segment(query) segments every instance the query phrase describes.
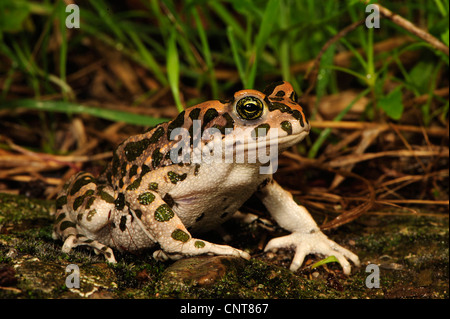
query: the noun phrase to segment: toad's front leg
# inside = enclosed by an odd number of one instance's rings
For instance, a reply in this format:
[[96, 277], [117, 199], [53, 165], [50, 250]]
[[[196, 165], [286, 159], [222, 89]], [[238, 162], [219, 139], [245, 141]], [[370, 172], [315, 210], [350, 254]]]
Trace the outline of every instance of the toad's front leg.
[[279, 226], [293, 233], [292, 234], [282, 237], [272, 239], [266, 246], [265, 251], [286, 247], [295, 247], [295, 254], [290, 268], [293, 272], [300, 268], [306, 255], [311, 254], [322, 254], [328, 256], [335, 256], [343, 268], [345, 274], [349, 275], [351, 271], [351, 266], [347, 259], [350, 259], [357, 267], [360, 264], [359, 259], [355, 254], [337, 244], [322, 233], [317, 225], [309, 213], [303, 206], [299, 206], [293, 199], [291, 194], [283, 189], [279, 184], [273, 180], [258, 192], [258, 196], [269, 211]]
[[136, 232], [136, 226], [155, 242], [157, 242], [166, 256], [172, 259], [178, 259], [182, 257], [205, 254], [224, 255], [230, 255], [250, 259], [250, 255], [245, 252], [226, 245], [219, 245], [198, 239], [192, 237], [185, 227], [181, 220], [167, 203], [161, 197], [158, 193], [151, 191], [146, 191], [141, 194], [130, 192], [126, 195], [127, 202], [130, 203], [130, 210], [132, 214], [135, 225], [133, 227]]

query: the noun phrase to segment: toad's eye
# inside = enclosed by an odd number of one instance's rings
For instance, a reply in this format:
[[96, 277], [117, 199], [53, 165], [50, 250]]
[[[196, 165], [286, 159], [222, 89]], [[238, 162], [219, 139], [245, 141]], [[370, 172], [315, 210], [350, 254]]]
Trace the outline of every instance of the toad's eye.
[[263, 113], [264, 104], [261, 100], [255, 97], [251, 96], [246, 96], [248, 97], [244, 97], [237, 102], [236, 106], [236, 110], [238, 114], [242, 119], [247, 120], [254, 120], [260, 117]]

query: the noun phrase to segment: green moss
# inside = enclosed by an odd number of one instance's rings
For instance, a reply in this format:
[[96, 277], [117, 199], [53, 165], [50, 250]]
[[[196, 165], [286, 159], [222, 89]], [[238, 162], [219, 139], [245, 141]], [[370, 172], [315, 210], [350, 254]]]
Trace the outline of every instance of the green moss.
[[[89, 248], [79, 247], [67, 254], [61, 252], [62, 242], [52, 240], [53, 218], [50, 214], [54, 201], [38, 201], [19, 196], [0, 194], [0, 262], [17, 270], [18, 283], [12, 287], [19, 292], [7, 292], [0, 290], [0, 298], [83, 298], [64, 287], [65, 265], [78, 264], [89, 280], [103, 286], [102, 292], [113, 298], [273, 298], [430, 298], [448, 298], [449, 264], [448, 220], [444, 218], [431, 218], [420, 216], [404, 216], [377, 218], [369, 216], [360, 218], [357, 223], [348, 224], [328, 234], [331, 239], [356, 252], [361, 257], [362, 267], [354, 268], [350, 277], [343, 276], [340, 266], [334, 262], [312, 270], [305, 265], [296, 274], [287, 270], [293, 254], [291, 250], [275, 252], [272, 257], [260, 253], [255, 242], [266, 231], [254, 225], [244, 227], [236, 223], [225, 227], [238, 227], [228, 231], [233, 234], [234, 241], [230, 243], [233, 247], [251, 250], [253, 258], [249, 261], [242, 260], [225, 265], [227, 270], [223, 276], [205, 287], [192, 280], [170, 283], [164, 280], [167, 268], [173, 261], [163, 263], [152, 260], [152, 250], [136, 254], [114, 251], [118, 264], [106, 264], [103, 256], [97, 255]], [[366, 276], [365, 267], [369, 262], [380, 265], [380, 279], [381, 289], [368, 289], [365, 285]], [[311, 265], [323, 257], [309, 255], [305, 261]], [[86, 280], [86, 289], [92, 288]], [[349, 247], [350, 240], [355, 243]], [[33, 280], [40, 283], [33, 285]]]
[[51, 210], [54, 205], [54, 201], [47, 201], [34, 199], [30, 199], [24, 196], [19, 196], [0, 193], [0, 223], [26, 221], [24, 220], [45, 219], [49, 219]]

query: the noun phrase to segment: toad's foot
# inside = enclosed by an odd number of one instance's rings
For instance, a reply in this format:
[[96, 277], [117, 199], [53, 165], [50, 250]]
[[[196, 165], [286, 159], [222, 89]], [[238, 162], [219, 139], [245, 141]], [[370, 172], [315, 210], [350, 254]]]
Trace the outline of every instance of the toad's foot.
[[194, 239], [190, 239], [194, 241], [195, 250], [189, 249], [189, 245], [184, 246], [181, 253], [177, 251], [169, 252], [161, 250], [154, 251], [153, 257], [157, 260], [164, 261], [169, 259], [176, 260], [189, 256], [202, 255], [206, 254], [219, 255], [225, 255], [239, 257], [249, 260], [251, 257], [247, 252], [237, 249], [227, 245], [221, 245], [215, 244], [205, 241]]
[[338, 261], [343, 268], [344, 274], [349, 275], [351, 271], [351, 265], [347, 259], [349, 259], [357, 266], [361, 265], [358, 256], [327, 238], [327, 236], [321, 232], [316, 232], [311, 234], [307, 234], [296, 232], [289, 235], [273, 239], [269, 241], [264, 250], [265, 251], [281, 248], [286, 248], [295, 247], [295, 255], [289, 269], [294, 272], [299, 269], [303, 262], [306, 255], [311, 254], [322, 254], [326, 256], [335, 256]]
[[112, 263], [116, 263], [115, 257], [113, 252], [111, 248], [95, 240], [88, 239], [84, 236], [80, 235], [77, 236], [73, 235], [69, 235], [64, 242], [62, 249], [63, 253], [68, 253], [74, 248], [80, 246], [88, 246], [94, 249], [95, 253], [104, 255], [108, 262]]

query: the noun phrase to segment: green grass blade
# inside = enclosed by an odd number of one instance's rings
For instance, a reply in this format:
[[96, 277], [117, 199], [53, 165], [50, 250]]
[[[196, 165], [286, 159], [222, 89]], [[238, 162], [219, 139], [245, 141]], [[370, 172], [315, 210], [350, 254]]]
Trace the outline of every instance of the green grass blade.
[[138, 52], [146, 66], [155, 76], [162, 85], [167, 85], [168, 83], [164, 73], [155, 59], [149, 50], [144, 45], [141, 40], [135, 32], [131, 30], [127, 30], [128, 34], [130, 38], [136, 46]]
[[206, 31], [202, 23], [199, 15], [196, 8], [193, 8], [191, 11], [197, 26], [197, 28], [202, 46], [202, 50], [204, 57], [208, 70], [208, 76], [211, 85], [212, 93], [213, 98], [218, 99], [218, 87], [217, 80], [215, 76], [214, 66], [210, 49], [207, 38]]
[[369, 28], [368, 31], [367, 51], [366, 52], [367, 57], [366, 82], [369, 86], [373, 88], [375, 85], [376, 78], [375, 69], [374, 59], [373, 44], [373, 33], [374, 28]]
[[243, 84], [244, 88], [248, 88], [247, 81], [248, 83], [247, 79], [242, 63], [238, 50], [238, 44], [234, 35], [235, 33], [233, 27], [229, 26], [228, 26], [227, 30], [227, 34], [234, 60], [235, 63], [240, 77]]
[[364, 82], [367, 83], [368, 79], [363, 75], [356, 72], [350, 69], [338, 66], [333, 65], [329, 65], [327, 66], [323, 66], [325, 67], [323, 68], [336, 70], [347, 73], [354, 76], [358, 78]]
[[8, 93], [10, 88], [13, 81], [13, 77], [16, 70], [14, 67], [11, 67], [8, 71], [6, 75], [5, 80], [1, 89], [2, 91], [0, 99], [3, 100], [5, 99]]
[[113, 121], [124, 122], [135, 125], [150, 126], [154, 126], [160, 123], [168, 121], [168, 119], [160, 118], [155, 118], [139, 114], [130, 113], [122, 111], [86, 106], [74, 103], [70, 103], [65, 101], [41, 101], [29, 99], [22, 99], [5, 102], [0, 106], [0, 110], [5, 109], [24, 108], [41, 111], [56, 112], [71, 114], [88, 114], [97, 117]]
[[281, 29], [286, 31], [286, 36], [281, 37], [281, 42], [279, 50], [279, 56], [281, 67], [281, 71], [283, 80], [290, 82], [291, 81], [290, 70], [290, 42], [291, 38], [288, 33], [290, 12], [290, 6], [286, 2], [286, 0], [282, 0], [280, 3], [280, 15], [286, 17], [286, 18], [279, 21]]
[[99, 15], [100, 20], [108, 27], [108, 29], [112, 31], [115, 36], [115, 38], [119, 39], [121, 42], [125, 42], [126, 38], [120, 26], [112, 17], [114, 17], [114, 16], [108, 7], [108, 5], [102, 0], [96, 0], [90, 2], [92, 6], [94, 6], [97, 11]]
[[[352, 52], [354, 56], [359, 62], [364, 69], [367, 69], [367, 64], [362, 55], [356, 50], [352, 44], [343, 37], [339, 41], [341, 42]], [[338, 31], [335, 28], [331, 26], [326, 26], [328, 30], [333, 36], [336, 35]]]
[[256, 48], [257, 52], [261, 52], [270, 37], [270, 33], [275, 22], [278, 16], [279, 6], [279, 0], [269, 0], [266, 7], [258, 34], [255, 43]]
[[40, 97], [39, 82], [37, 76], [38, 71], [35, 69], [37, 68], [34, 62], [31, 58], [31, 54], [28, 48], [28, 51], [25, 44], [23, 49], [18, 42], [19, 41], [11, 43], [13, 48], [18, 62], [21, 69], [26, 72], [29, 76], [28, 80], [31, 82], [31, 86], [33, 87], [35, 96]]
[[[62, 82], [66, 82], [66, 74], [67, 54], [68, 50], [67, 29], [65, 24], [66, 16], [65, 7], [64, 2], [59, 2], [58, 8], [59, 16], [59, 25], [62, 39], [61, 44], [59, 58], [59, 64], [60, 78]], [[67, 94], [70, 93], [65, 91], [65, 87], [62, 87], [62, 92], [64, 99], [68, 98]]]
[[314, 269], [318, 267], [328, 263], [335, 262], [340, 263], [334, 255], [332, 255], [319, 261], [315, 263], [311, 266], [311, 269]]
[[[194, 69], [198, 69], [198, 65], [204, 63], [198, 56], [195, 46], [193, 44], [192, 32], [191, 27], [186, 24], [177, 11], [176, 6], [173, 1], [169, 0], [162, 0], [162, 2], [165, 6], [168, 11], [167, 16], [171, 24], [175, 26], [176, 29], [180, 36], [177, 37], [177, 41], [179, 46], [180, 54], [187, 63], [189, 68]], [[183, 8], [183, 10], [189, 11], [189, 9]]]
[[446, 17], [448, 14], [447, 10], [441, 1], [442, 0], [434, 0], [435, 3], [437, 8], [438, 8], [440, 13], [441, 13], [442, 17]]
[[167, 73], [169, 85], [171, 89], [178, 111], [182, 113], [183, 109], [184, 109], [180, 99], [179, 80], [179, 61], [177, 48], [176, 43], [176, 29], [173, 27], [168, 41], [167, 52], [167, 60], [166, 58], [167, 66]]
[[256, 77], [256, 73], [259, 59], [263, 50], [267, 43], [273, 26], [278, 16], [279, 6], [279, 0], [269, 0], [266, 7], [258, 34], [255, 41], [254, 52], [254, 62], [251, 67], [249, 74], [246, 88], [251, 89], [254, 87], [254, 82]]
[[208, 4], [214, 11], [223, 21], [227, 26], [232, 28], [235, 32], [237, 37], [241, 39], [239, 40], [245, 41], [245, 31], [234, 17], [233, 15], [229, 13], [227, 9], [218, 1], [209, 1]]
[[318, 111], [319, 105], [321, 99], [326, 93], [332, 77], [329, 67], [333, 66], [333, 60], [336, 47], [336, 44], [334, 43], [325, 51], [322, 57], [319, 65], [319, 69], [317, 74], [316, 95], [316, 99], [313, 110], [312, 114], [311, 119], [315, 119], [315, 117]]

